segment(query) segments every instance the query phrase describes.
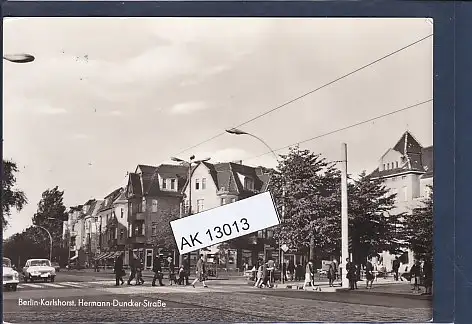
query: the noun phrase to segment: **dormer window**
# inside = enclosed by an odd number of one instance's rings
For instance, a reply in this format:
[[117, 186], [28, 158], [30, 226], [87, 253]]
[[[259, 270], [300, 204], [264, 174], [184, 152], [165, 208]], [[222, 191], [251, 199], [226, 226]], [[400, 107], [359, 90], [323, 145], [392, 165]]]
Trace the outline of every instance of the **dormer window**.
[[386, 170], [386, 164], [383, 164], [383, 170]]
[[162, 182], [162, 189], [167, 189], [167, 185], [166, 180], [168, 179], [163, 179]]
[[244, 182], [244, 188], [247, 190], [254, 190], [254, 183], [253, 179], [249, 178], [250, 177], [245, 177]]
[[200, 179], [196, 179], [195, 182], [195, 190], [199, 190], [200, 188]]
[[177, 189], [176, 186], [176, 179], [170, 179], [170, 188], [171, 190], [175, 190]]

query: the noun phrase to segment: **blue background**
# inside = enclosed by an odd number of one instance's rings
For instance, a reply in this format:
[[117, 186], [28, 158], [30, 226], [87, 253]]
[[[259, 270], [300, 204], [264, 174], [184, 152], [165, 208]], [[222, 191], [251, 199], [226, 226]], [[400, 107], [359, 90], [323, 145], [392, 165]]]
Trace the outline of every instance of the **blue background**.
[[251, 2], [201, 2], [197, 1], [187, 2], [59, 2], [27, 2], [20, 1], [2, 3], [2, 15], [14, 17], [81, 16], [156, 16], [207, 16], [224, 16], [229, 17], [244, 16], [273, 17], [363, 17], [375, 16], [382, 17], [430, 17], [434, 19], [434, 144], [435, 174], [434, 178], [435, 196], [435, 269], [434, 292], [434, 322], [444, 322], [467, 323], [472, 322], [472, 248], [468, 239], [472, 231], [472, 193], [471, 189], [472, 181], [472, 134], [471, 130], [472, 116], [472, 36], [472, 2], [438, 1], [377, 1], [299, 2], [295, 1]]

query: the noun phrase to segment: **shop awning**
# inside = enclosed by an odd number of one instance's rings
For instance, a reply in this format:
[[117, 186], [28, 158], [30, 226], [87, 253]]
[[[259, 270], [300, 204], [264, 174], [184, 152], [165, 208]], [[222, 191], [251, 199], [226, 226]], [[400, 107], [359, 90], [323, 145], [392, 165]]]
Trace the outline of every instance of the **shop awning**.
[[76, 255], [72, 257], [71, 256], [70, 261], [72, 261], [78, 258], [78, 255]]
[[107, 254], [108, 256], [109, 252], [105, 252], [103, 253], [102, 253], [95, 258], [96, 260], [100, 260], [105, 258]]

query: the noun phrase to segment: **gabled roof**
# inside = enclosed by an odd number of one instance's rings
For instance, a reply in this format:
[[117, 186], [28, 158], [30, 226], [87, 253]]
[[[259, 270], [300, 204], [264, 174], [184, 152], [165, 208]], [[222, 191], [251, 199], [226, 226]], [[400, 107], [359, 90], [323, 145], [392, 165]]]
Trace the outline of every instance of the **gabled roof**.
[[128, 188], [127, 197], [133, 196], [138, 197], [146, 196], [169, 195], [181, 195], [180, 191], [174, 192], [166, 190], [161, 190], [161, 183], [159, 183], [159, 176], [164, 179], [169, 178], [173, 178], [177, 179], [177, 184], [179, 189], [182, 189], [187, 180], [188, 168], [182, 165], [173, 165], [163, 164], [158, 166], [138, 165], [136, 169], [136, 173], [129, 174]]
[[118, 188], [106, 196], [105, 195], [105, 200], [100, 209], [98, 210], [101, 211], [106, 210], [112, 207], [113, 203], [120, 195], [123, 190], [123, 188]]
[[[264, 168], [260, 167], [256, 168], [237, 163], [230, 162], [213, 164], [208, 162], [202, 162], [208, 169], [212, 179], [218, 191], [226, 191], [231, 193], [238, 194], [248, 191], [244, 189], [244, 185], [240, 180], [237, 174], [240, 174], [248, 177], [254, 180], [254, 187], [255, 191], [263, 191], [266, 189], [269, 179], [269, 175]], [[193, 175], [195, 169], [191, 171]]]
[[430, 172], [432, 175], [433, 169], [433, 146], [423, 148], [413, 135], [408, 131], [406, 131], [392, 149], [402, 154], [402, 161], [398, 168], [380, 170], [377, 167], [368, 177], [375, 178], [390, 177], [399, 174], [414, 172], [412, 173], [425, 173]]

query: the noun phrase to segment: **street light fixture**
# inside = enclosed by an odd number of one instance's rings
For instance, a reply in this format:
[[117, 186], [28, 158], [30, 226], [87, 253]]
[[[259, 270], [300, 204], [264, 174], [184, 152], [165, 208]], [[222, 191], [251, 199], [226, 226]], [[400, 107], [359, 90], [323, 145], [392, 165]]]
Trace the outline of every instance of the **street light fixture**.
[[[230, 128], [232, 129], [227, 129], [226, 132], [233, 135], [247, 135], [252, 137], [258, 140], [266, 146], [270, 151], [274, 157], [277, 162], [279, 161], [277, 155], [274, 151], [264, 140], [259, 137], [255, 135], [239, 129], [237, 128]], [[285, 281], [283, 275], [283, 254], [282, 245], [280, 241], [279, 243], [279, 263], [282, 268], [281, 271], [281, 275], [282, 283], [286, 282]], [[282, 223], [284, 220], [285, 208], [285, 204], [283, 200], [282, 205], [282, 214], [281, 212]], [[284, 201], [285, 197], [285, 186], [283, 186], [282, 189], [282, 198]], [[266, 258], [266, 254], [265, 245], [264, 246], [264, 259]]]
[[[195, 155], [191, 155], [188, 161], [175, 157], [171, 157], [171, 160], [177, 162], [181, 163], [186, 166], [188, 166], [189, 196], [189, 203], [188, 216], [192, 215], [192, 199], [191, 195], [192, 191], [192, 184], [191, 180], [192, 170], [192, 164], [196, 164], [208, 161], [212, 158], [206, 158], [198, 160], [195, 160]], [[179, 265], [182, 265], [183, 260], [182, 259], [182, 254], [179, 254]], [[182, 213], [180, 213], [180, 217], [182, 217]], [[190, 264], [190, 259], [189, 262]]]
[[29, 54], [23, 54], [25, 53], [21, 54], [7, 54], [3, 55], [3, 59], [4, 59], [13, 63], [27, 63], [32, 62], [36, 59], [35, 58], [33, 55]]
[[[53, 241], [52, 236], [49, 230], [42, 226], [38, 225], [34, 223], [33, 224], [34, 226], [42, 229], [48, 233], [50, 244], [49, 259], [52, 263], [52, 257]], [[56, 218], [48, 217], [45, 219], [52, 220], [57, 220]]]

